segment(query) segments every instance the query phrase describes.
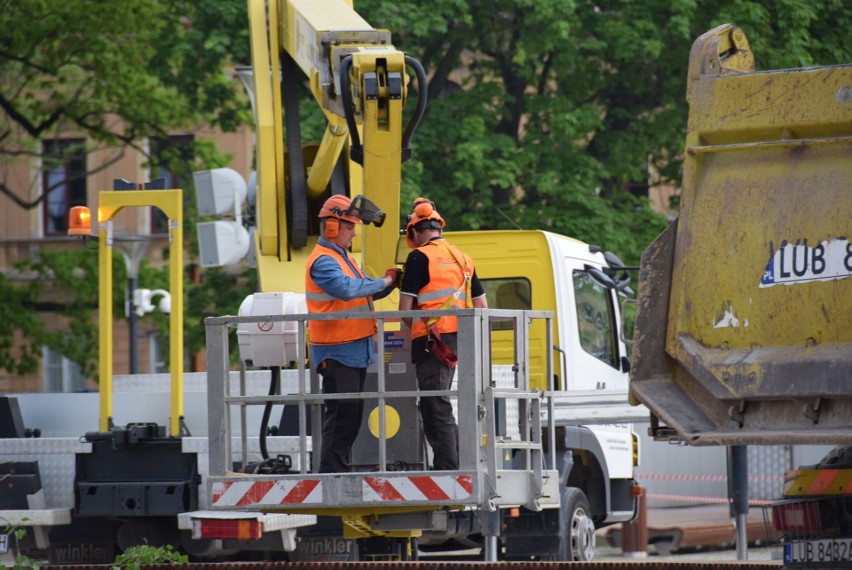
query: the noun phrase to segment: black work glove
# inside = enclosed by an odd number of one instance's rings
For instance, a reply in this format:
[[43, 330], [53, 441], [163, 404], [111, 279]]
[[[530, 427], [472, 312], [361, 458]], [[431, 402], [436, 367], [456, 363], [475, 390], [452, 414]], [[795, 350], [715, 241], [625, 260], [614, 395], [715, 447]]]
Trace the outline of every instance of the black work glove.
[[396, 268], [391, 268], [386, 271], [385, 276], [390, 276], [392, 279], [392, 286], [399, 288], [402, 282], [404, 274], [402, 269]]

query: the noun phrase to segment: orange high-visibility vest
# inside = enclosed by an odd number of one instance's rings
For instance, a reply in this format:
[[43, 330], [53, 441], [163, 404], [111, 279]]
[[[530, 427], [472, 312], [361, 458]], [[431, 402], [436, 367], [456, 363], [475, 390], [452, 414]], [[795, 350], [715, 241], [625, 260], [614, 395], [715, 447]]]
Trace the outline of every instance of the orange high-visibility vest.
[[[338, 252], [330, 248], [317, 244], [309, 257], [306, 274], [306, 302], [309, 313], [328, 313], [345, 310], [371, 312], [372, 308], [369, 297], [358, 298], [347, 301], [333, 297], [327, 293], [314, 282], [310, 270], [317, 259], [323, 255], [327, 255], [337, 261], [343, 273], [352, 278], [365, 278], [353, 259], [349, 256], [350, 266]], [[375, 319], [362, 319], [344, 318], [339, 320], [318, 320], [309, 322], [309, 332], [310, 344], [320, 345], [325, 344], [339, 344], [366, 338], [376, 333], [377, 327]]]
[[[428, 259], [429, 282], [418, 292], [417, 303], [420, 309], [431, 310], [472, 307], [472, 299], [468, 299], [472, 277], [474, 272], [474, 264], [471, 257], [449, 244], [445, 239], [430, 241], [418, 248]], [[440, 317], [435, 324], [441, 333], [449, 333], [458, 332], [457, 317]], [[427, 335], [427, 323], [419, 319], [412, 322], [412, 338], [418, 338]]]

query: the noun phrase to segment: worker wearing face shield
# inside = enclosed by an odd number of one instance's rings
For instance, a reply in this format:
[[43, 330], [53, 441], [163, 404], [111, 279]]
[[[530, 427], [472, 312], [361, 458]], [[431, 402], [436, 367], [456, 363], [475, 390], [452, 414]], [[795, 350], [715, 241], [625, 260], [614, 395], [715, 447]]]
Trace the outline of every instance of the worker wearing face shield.
[[[332, 195], [323, 205], [320, 211], [321, 236], [309, 258], [306, 269], [306, 300], [309, 313], [324, 314], [347, 310], [349, 317], [335, 320], [311, 320], [308, 327], [312, 362], [322, 377], [322, 391], [326, 394], [358, 393], [363, 391], [367, 369], [375, 360], [374, 337], [378, 329], [374, 318], [353, 318], [352, 314], [373, 312], [373, 301], [387, 296], [399, 282], [399, 269], [389, 269], [382, 278], [373, 278], [366, 276], [348, 251], [356, 233], [356, 225], [372, 223], [379, 228], [386, 215], [370, 201], [362, 196], [351, 199], [343, 195]], [[325, 400], [319, 472], [325, 473], [350, 471], [349, 456], [362, 422], [364, 405], [362, 399], [329, 399]]]

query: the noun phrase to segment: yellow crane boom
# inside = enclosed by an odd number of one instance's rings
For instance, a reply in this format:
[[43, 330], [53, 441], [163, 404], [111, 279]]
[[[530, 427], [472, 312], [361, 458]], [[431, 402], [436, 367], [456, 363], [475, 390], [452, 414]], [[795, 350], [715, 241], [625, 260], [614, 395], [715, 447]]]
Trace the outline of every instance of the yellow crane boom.
[[[309, 226], [316, 213], [310, 208], [331, 193], [362, 194], [387, 212], [387, 223], [381, 228], [371, 229], [354, 249], [362, 254], [362, 264], [368, 275], [377, 276], [395, 262], [398, 224], [401, 164], [410, 154], [409, 141], [426, 107], [425, 73], [419, 63], [394, 48], [388, 31], [375, 29], [353, 10], [351, 3], [343, 0], [288, 0], [278, 3], [265, 0], [249, 0], [257, 129], [257, 220], [256, 247], [260, 291], [303, 291], [303, 265], [317, 236], [311, 236]], [[298, 132], [298, 101], [291, 99], [298, 74], [297, 66], [307, 78], [310, 90], [328, 120], [325, 134], [315, 153], [303, 152]], [[407, 65], [412, 67], [418, 77], [418, 105], [408, 125], [404, 125], [403, 111], [408, 97]], [[334, 172], [342, 162], [344, 185], [334, 186]], [[280, 86], [273, 80], [280, 77]]]

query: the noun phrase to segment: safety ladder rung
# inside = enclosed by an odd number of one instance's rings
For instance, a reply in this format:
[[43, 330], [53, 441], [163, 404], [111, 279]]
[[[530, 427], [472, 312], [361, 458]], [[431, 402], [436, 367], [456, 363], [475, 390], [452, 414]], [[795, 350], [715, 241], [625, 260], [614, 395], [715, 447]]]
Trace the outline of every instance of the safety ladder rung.
[[507, 388], [501, 388], [492, 390], [492, 396], [495, 398], [509, 398], [516, 399], [539, 400], [543, 397], [543, 392], [532, 392], [528, 390]]
[[521, 450], [525, 449], [536, 450], [542, 450], [543, 448], [541, 443], [518, 441], [506, 440], [496, 441], [496, 447], [503, 449], [517, 449]]

